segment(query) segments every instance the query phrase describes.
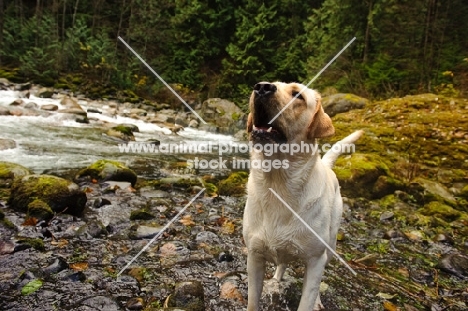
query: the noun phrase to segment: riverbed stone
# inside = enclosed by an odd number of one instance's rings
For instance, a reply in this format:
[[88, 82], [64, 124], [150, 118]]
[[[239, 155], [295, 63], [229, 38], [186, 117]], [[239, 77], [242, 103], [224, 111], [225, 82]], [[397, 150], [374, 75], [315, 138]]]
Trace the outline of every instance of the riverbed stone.
[[54, 104], [46, 104], [41, 106], [41, 110], [50, 111], [56, 111], [58, 110], [58, 106]]
[[227, 134], [232, 134], [236, 132], [241, 129], [245, 129], [246, 123], [246, 116], [244, 112], [234, 103], [228, 100], [223, 99], [219, 98], [210, 98], [202, 103], [201, 109], [196, 112], [206, 121], [213, 124], [216, 126], [220, 133]]
[[447, 254], [441, 257], [437, 266], [439, 269], [454, 275], [460, 278], [464, 279], [468, 279], [468, 256], [465, 254], [453, 253], [451, 254]]
[[86, 168], [80, 171], [75, 178], [77, 181], [81, 181], [87, 178], [94, 179], [100, 182], [109, 181], [123, 181], [130, 182], [133, 187], [137, 181], [137, 177], [136, 173], [127, 167], [123, 163], [115, 161], [103, 159], [97, 161]]
[[14, 140], [10, 139], [8, 139], [0, 138], [0, 150], [3, 150], [12, 149], [16, 148], [16, 142]]
[[23, 166], [16, 163], [0, 161], [0, 193], [2, 188], [10, 188], [11, 184], [12, 184], [14, 179], [17, 178], [32, 174], [32, 172], [27, 168]]
[[360, 109], [364, 108], [367, 104], [368, 100], [353, 94], [347, 93], [338, 93], [322, 98], [322, 105], [326, 113], [331, 117], [332, 117], [339, 113], [347, 112], [354, 109]]
[[23, 177], [15, 179], [11, 188], [11, 193], [8, 202], [13, 209], [23, 212], [28, 212], [28, 209], [35, 200], [40, 200], [49, 205], [53, 212], [58, 213], [67, 213], [77, 216], [81, 216], [87, 200], [86, 195], [75, 183], [59, 177], [50, 175], [27, 175]]
[[205, 311], [204, 300], [204, 295], [203, 284], [199, 281], [193, 280], [191, 281], [187, 281], [176, 284], [175, 290], [173, 294], [169, 297], [168, 302], [168, 307], [177, 307], [184, 308], [191, 311]]

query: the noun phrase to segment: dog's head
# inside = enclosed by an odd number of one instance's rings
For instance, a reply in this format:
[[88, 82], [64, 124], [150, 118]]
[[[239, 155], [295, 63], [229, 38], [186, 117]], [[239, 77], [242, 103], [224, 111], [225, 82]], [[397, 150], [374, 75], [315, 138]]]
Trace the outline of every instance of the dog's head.
[[276, 82], [272, 83], [266, 82], [260, 82], [255, 85], [249, 103], [250, 111], [247, 124], [247, 130], [252, 141], [257, 142], [263, 142], [288, 143], [302, 141], [308, 141], [333, 135], [335, 131], [330, 118], [324, 111], [321, 105], [321, 98], [319, 93], [298, 83], [288, 83]]

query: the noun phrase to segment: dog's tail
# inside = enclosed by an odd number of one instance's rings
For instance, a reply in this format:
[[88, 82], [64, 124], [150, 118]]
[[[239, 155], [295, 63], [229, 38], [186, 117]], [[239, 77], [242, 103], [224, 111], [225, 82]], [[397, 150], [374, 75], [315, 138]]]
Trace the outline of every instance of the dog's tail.
[[325, 154], [322, 158], [322, 162], [329, 168], [333, 168], [334, 165], [337, 159], [342, 153], [354, 151], [354, 148], [350, 148], [354, 146], [354, 142], [360, 138], [364, 132], [363, 130], [358, 130], [341, 140], [335, 143]]

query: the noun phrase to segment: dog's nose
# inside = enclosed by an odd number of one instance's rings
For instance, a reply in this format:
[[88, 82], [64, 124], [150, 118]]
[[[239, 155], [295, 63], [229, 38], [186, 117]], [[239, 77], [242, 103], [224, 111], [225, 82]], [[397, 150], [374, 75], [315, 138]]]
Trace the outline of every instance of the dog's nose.
[[256, 95], [261, 97], [266, 96], [268, 96], [274, 93], [277, 89], [277, 88], [274, 84], [267, 82], [259, 82], [261, 83], [257, 83], [254, 87], [254, 91]]

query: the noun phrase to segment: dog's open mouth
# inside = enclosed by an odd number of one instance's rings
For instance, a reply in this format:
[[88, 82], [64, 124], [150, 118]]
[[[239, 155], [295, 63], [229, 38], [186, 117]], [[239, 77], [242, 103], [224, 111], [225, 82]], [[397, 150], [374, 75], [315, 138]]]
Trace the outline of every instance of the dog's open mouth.
[[267, 125], [262, 124], [258, 126], [254, 124], [252, 128], [251, 137], [252, 140], [256, 142], [265, 142], [282, 143], [286, 142], [286, 138], [284, 134], [279, 128], [266, 124]]

